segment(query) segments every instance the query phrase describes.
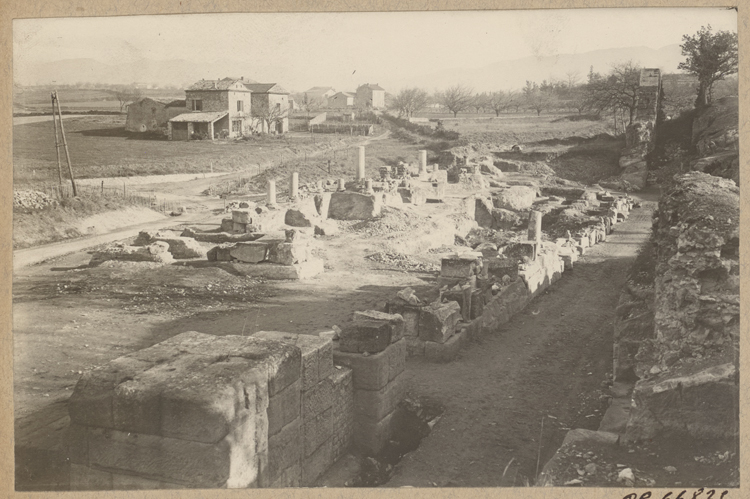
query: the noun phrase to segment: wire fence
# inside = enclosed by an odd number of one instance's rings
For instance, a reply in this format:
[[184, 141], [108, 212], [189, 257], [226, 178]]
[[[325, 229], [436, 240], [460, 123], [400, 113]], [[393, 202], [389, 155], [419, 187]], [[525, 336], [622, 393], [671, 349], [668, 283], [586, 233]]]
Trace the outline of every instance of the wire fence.
[[[78, 196], [82, 196], [90, 198], [99, 197], [106, 199], [111, 199], [125, 202], [133, 205], [147, 207], [165, 213], [171, 213], [180, 209], [181, 203], [159, 197], [153, 192], [145, 192], [128, 189], [125, 183], [122, 188], [105, 187], [102, 182], [102, 186], [82, 185], [77, 184], [76, 189]], [[66, 184], [60, 185], [48, 184], [36, 185], [35, 190], [43, 192], [48, 196], [58, 200], [73, 197], [73, 193], [72, 186]]]

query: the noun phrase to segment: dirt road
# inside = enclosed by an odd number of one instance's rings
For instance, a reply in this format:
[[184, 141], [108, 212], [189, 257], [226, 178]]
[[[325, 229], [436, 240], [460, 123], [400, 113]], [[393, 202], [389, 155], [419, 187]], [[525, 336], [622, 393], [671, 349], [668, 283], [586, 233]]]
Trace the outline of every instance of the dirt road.
[[640, 196], [647, 201], [642, 208], [634, 210], [627, 221], [621, 224], [605, 243], [592, 248], [576, 266], [499, 330], [461, 352], [460, 358], [449, 364], [433, 364], [412, 358], [405, 373], [409, 392], [446, 407], [444, 414], [418, 449], [403, 458], [388, 486], [491, 487], [533, 484], [537, 472], [558, 448], [569, 428], [597, 429], [606, 407], [602, 384], [612, 367], [612, 333], [615, 308], [628, 271], [639, 249], [649, 236], [652, 212], [656, 205], [656, 192]]

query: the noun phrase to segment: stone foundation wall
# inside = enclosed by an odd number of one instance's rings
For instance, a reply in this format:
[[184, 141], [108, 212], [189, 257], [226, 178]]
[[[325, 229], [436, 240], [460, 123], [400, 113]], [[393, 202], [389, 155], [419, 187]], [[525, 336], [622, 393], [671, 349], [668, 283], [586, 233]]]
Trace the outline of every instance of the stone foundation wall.
[[634, 388], [627, 434], [632, 439], [647, 439], [663, 434], [688, 435], [697, 438], [736, 438], [739, 430], [739, 410], [738, 359], [740, 328], [739, 259], [739, 190], [734, 181], [696, 172], [675, 176], [674, 184], [661, 200], [654, 227], [654, 241], [656, 245], [656, 275], [653, 303], [654, 334], [640, 343], [633, 368], [638, 380]]
[[[330, 335], [323, 337], [261, 331], [250, 337], [218, 336], [188, 332], [85, 373], [77, 385], [69, 405], [71, 424], [66, 440], [71, 466], [71, 490], [113, 490], [122, 489], [286, 487], [309, 486], [350, 448], [355, 428], [355, 396], [352, 369], [333, 365], [333, 345]], [[382, 411], [375, 400], [365, 408], [364, 417], [379, 417]]]

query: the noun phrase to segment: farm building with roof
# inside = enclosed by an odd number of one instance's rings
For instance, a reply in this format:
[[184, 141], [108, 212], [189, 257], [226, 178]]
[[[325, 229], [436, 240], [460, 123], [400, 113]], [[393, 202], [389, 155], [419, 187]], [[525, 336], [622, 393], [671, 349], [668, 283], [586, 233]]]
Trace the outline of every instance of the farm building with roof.
[[373, 109], [380, 109], [385, 108], [385, 90], [377, 84], [364, 84], [357, 88], [355, 104], [358, 108]]
[[262, 84], [242, 78], [225, 78], [217, 80], [200, 80], [186, 89], [186, 108], [184, 113], [169, 119], [168, 136], [172, 140], [209, 139], [239, 137], [253, 132], [284, 133], [288, 130], [288, 92], [275, 83]]
[[172, 118], [186, 112], [187, 110], [185, 100], [177, 100], [167, 103], [146, 97], [132, 103], [127, 107], [126, 130], [132, 132], [153, 132], [167, 128], [168, 121]]

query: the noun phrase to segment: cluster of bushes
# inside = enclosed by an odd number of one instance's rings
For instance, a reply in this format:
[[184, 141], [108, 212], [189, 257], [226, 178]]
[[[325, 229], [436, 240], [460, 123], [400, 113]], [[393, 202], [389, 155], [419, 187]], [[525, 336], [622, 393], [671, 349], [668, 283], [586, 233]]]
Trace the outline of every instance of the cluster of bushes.
[[460, 136], [458, 132], [446, 130], [442, 126], [442, 122], [438, 120], [438, 125], [434, 129], [428, 125], [421, 125], [417, 123], [413, 123], [408, 120], [387, 114], [383, 114], [382, 117], [393, 124], [410, 132], [424, 136], [438, 139], [449, 140], [458, 140]]

